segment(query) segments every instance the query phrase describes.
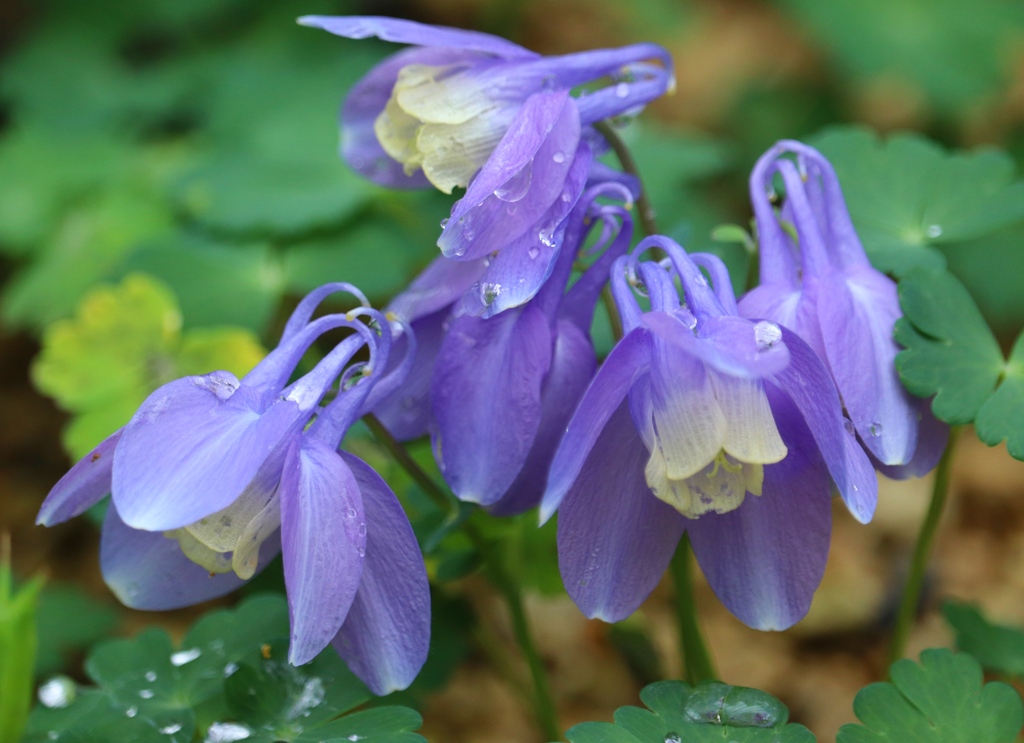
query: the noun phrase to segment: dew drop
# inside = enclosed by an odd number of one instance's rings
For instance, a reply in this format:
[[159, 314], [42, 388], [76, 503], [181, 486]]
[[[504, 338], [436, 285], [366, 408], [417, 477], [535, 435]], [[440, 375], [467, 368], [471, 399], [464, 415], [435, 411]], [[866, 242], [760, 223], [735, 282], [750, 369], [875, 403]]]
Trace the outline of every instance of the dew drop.
[[664, 743], [681, 743], [681, 738], [678, 733], [670, 732], [665, 735], [664, 739]]
[[164, 727], [159, 728], [159, 732], [166, 735], [172, 735], [178, 732], [182, 729], [182, 724], [175, 723]]
[[538, 234], [538, 238], [543, 245], [552, 248], [556, 247], [556, 242], [554, 236], [557, 225], [552, 224], [541, 229]]
[[238, 669], [238, 664], [231, 662], [226, 664], [224, 668], [224, 676], [225, 678], [229, 677], [235, 673]]
[[350, 506], [347, 510], [347, 516], [349, 519], [353, 519], [357, 517], [357, 512], [355, 508], [351, 507]]
[[204, 743], [232, 743], [250, 737], [251, 731], [243, 725], [227, 722], [214, 722], [208, 729]]
[[869, 427], [869, 431], [872, 437], [879, 437], [882, 433], [883, 428], [881, 423], [877, 422], [873, 422]]
[[138, 696], [143, 699], [149, 699], [153, 698], [154, 694], [153, 690], [149, 689], [143, 689], [138, 692]]
[[624, 82], [619, 82], [615, 87], [615, 93], [616, 97], [620, 98], [624, 98], [628, 95], [629, 91], [629, 85]]
[[440, 224], [442, 230], [446, 228], [450, 220], [449, 216], [441, 219]]
[[765, 321], [761, 321], [756, 324], [754, 329], [755, 333], [755, 340], [759, 350], [764, 351], [774, 347], [782, 338], [782, 332], [778, 325]]
[[852, 436], [856, 434], [854, 425], [850, 419], [844, 417], [843, 421], [844, 427], [847, 433]]
[[528, 256], [532, 261], [538, 258], [540, 254], [539, 248], [531, 247], [528, 251]]
[[943, 231], [941, 226], [933, 224], [927, 227], [926, 231], [926, 235], [930, 238], [937, 238], [942, 235]]
[[362, 740], [364, 736], [361, 736], [357, 734], [353, 734], [347, 737], [347, 739], [353, 743], [355, 743], [358, 741]]
[[556, 151], [553, 155], [552, 158], [555, 163], [560, 164], [565, 162], [566, 156], [564, 152], [560, 151]]
[[50, 740], [58, 740], [60, 736], [59, 737], [59, 733], [56, 731], [49, 731], [47, 734], [47, 738]]
[[367, 527], [365, 523], [361, 523], [358, 528], [357, 530], [359, 535], [364, 537], [367, 533]]
[[131, 706], [125, 711], [125, 715], [130, 718], [135, 718], [138, 713], [138, 708], [135, 706]]
[[153, 671], [149, 671], [145, 673], [144, 677], [147, 682], [151, 683], [155, 682], [157, 678], [157, 674]]
[[506, 213], [510, 216], [514, 215], [517, 211], [518, 207], [515, 203], [508, 203], [506, 206]]
[[507, 202], [518, 202], [528, 193], [532, 182], [532, 165], [529, 161], [518, 171], [496, 189], [493, 194], [500, 200]]
[[65, 708], [74, 701], [76, 694], [76, 686], [72, 680], [63, 676], [58, 676], [51, 679], [41, 686], [38, 691], [38, 697], [43, 706], [53, 709]]
[[482, 301], [486, 307], [490, 307], [501, 293], [503, 289], [500, 283], [484, 282], [481, 286], [480, 292]]
[[183, 650], [172, 654], [170, 658], [172, 665], [179, 667], [195, 660], [200, 657], [202, 651], [198, 648], [191, 648], [193, 649]]

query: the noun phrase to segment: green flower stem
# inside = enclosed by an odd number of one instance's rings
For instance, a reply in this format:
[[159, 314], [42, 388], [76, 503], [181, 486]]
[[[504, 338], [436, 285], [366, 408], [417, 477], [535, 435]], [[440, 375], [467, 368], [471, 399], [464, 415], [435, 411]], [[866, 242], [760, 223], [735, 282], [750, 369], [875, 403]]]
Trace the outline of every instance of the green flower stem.
[[613, 337], [616, 341], [621, 340], [624, 334], [621, 318], [617, 308], [609, 285], [606, 283], [602, 290], [601, 295], [602, 302], [609, 320]]
[[949, 441], [936, 470], [930, 504], [917, 539], [906, 584], [904, 588], [891, 642], [888, 665], [903, 657], [910, 632], [916, 617], [925, 575], [938, 525], [948, 496], [950, 475], [958, 429], [954, 428], [950, 432]]
[[[466, 521], [461, 527], [483, 559], [486, 572], [492, 584], [501, 594], [508, 607], [516, 640], [527, 662], [533, 685], [533, 704], [535, 716], [547, 740], [558, 740], [562, 735], [557, 723], [556, 712], [544, 665], [533, 639], [518, 583], [508, 569], [502, 545], [488, 540], [473, 523]], [[441, 487], [425, 472], [373, 414], [369, 414], [362, 419], [379, 443], [386, 448], [395, 460], [429, 496], [436, 504], [454, 518], [458, 512], [459, 505], [446, 489]]]
[[[632, 175], [642, 182], [637, 165], [626, 145], [607, 121], [600, 121], [594, 124], [594, 128], [604, 137], [615, 154], [624, 172]], [[637, 203], [639, 222], [647, 235], [659, 234], [655, 222], [655, 212], [647, 196], [646, 189], [642, 188]]]
[[676, 590], [676, 611], [679, 624], [682, 663], [686, 680], [692, 684], [696, 684], [702, 681], [717, 679], [712, 661], [701, 631], [693, 589], [693, 583], [691, 575], [692, 550], [688, 536], [684, 534], [671, 561], [670, 568]]

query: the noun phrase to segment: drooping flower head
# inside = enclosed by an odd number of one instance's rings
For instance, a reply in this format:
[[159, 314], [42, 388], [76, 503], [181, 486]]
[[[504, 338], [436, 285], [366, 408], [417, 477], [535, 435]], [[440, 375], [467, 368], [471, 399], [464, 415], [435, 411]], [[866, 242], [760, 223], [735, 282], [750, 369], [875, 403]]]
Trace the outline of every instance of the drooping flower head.
[[[726, 269], [716, 257], [705, 255], [689, 256], [670, 239], [655, 236], [639, 243], [637, 251], [657, 246], [669, 255], [663, 263], [638, 262], [635, 255], [618, 259], [612, 271], [612, 286], [626, 334], [601, 367], [577, 408], [554, 459], [540, 510], [545, 520], [558, 508], [560, 567], [567, 590], [586, 615], [616, 622], [633, 612], [658, 582], [684, 531], [688, 532], [704, 573], [725, 605], [750, 627], [783, 629], [804, 616], [824, 570], [830, 531], [830, 480], [834, 481], [853, 514], [863, 522], [871, 518], [877, 494], [873, 469], [844, 425], [838, 396], [824, 367], [810, 348], [791, 332], [771, 322], [740, 318]], [[646, 294], [651, 310], [643, 312], [633, 290]], [[686, 302], [681, 304], [675, 281], [681, 284]], [[713, 290], [699, 267], [704, 266], [713, 280]]]
[[[456, 187], [467, 189], [446, 220], [438, 244], [445, 256], [461, 260], [476, 260], [500, 251], [515, 252], [517, 264], [547, 266], [564, 233], [565, 220], [583, 190], [592, 161], [592, 149], [605, 146], [590, 124], [636, 110], [673, 87], [669, 53], [657, 45], [643, 44], [546, 58], [501, 38], [473, 31], [429, 26], [394, 18], [307, 16], [298, 22], [350, 38], [378, 38], [414, 46], [385, 59], [352, 88], [341, 110], [342, 155], [357, 172], [387, 187], [422, 187], [429, 183], [449, 194]], [[572, 89], [608, 83], [576, 98], [570, 95]], [[489, 280], [505, 290], [511, 285]]]
[[[351, 667], [378, 694], [409, 685], [425, 659], [429, 633], [429, 600], [425, 571], [415, 538], [398, 502], [386, 484], [359, 458], [336, 451], [354, 419], [399, 385], [410, 368], [415, 346], [407, 328], [407, 357], [386, 375], [392, 335], [389, 320], [365, 305], [347, 313], [311, 318], [320, 301], [335, 291], [350, 291], [365, 304], [365, 298], [347, 283], [322, 286], [300, 302], [286, 327], [280, 345], [240, 381], [224, 371], [176, 380], [158, 389], [142, 404], [132, 420], [81, 461], [55, 486], [40, 510], [38, 522], [49, 526], [78, 514], [111, 492], [112, 500], [103, 529], [101, 560], [105, 581], [128, 607], [167, 610], [201, 601], [232, 591], [282, 551], [291, 620], [290, 661], [304, 664], [332, 642]], [[308, 373], [292, 383], [287, 382], [303, 354], [322, 333], [339, 327], [353, 330]], [[337, 382], [337, 396], [323, 408], [320, 403]], [[357, 351], [368, 348], [369, 360], [352, 363]]]
[[[759, 240], [761, 284], [742, 299], [739, 309], [744, 316], [770, 319], [795, 331], [816, 351], [830, 371], [850, 420], [866, 450], [884, 473], [896, 477], [919, 476], [933, 468], [944, 450], [949, 428], [934, 418], [927, 403], [910, 395], [901, 384], [893, 362], [899, 349], [893, 337], [893, 325], [901, 315], [895, 282], [871, 266], [852, 223], [834, 168], [820, 152], [797, 141], [780, 141], [759, 159], [749, 181]], [[776, 210], [771, 201], [776, 177], [785, 188], [784, 205]], [[784, 222], [792, 226], [795, 238], [784, 227]]]
[[[435, 326], [439, 332], [426, 345], [421, 332], [418, 368], [430, 378], [429, 386], [405, 387], [375, 410], [388, 427], [403, 434], [420, 435], [429, 431], [441, 470], [452, 491], [461, 499], [490, 507], [496, 514], [509, 515], [536, 506], [543, 491], [548, 465], [569, 417], [596, 369], [596, 358], [589, 331], [597, 298], [606, 281], [611, 262], [628, 248], [632, 232], [629, 210], [633, 194], [615, 182], [589, 188], [567, 221], [565, 250], [560, 254], [555, 268], [537, 295], [526, 303], [487, 317], [473, 315], [479, 290], [456, 275], [467, 264], [440, 257], [390, 307], [429, 334]], [[588, 235], [600, 226], [600, 234], [591, 249], [598, 257], [567, 292], [574, 262]], [[432, 314], [441, 295], [450, 302], [440, 315]], [[617, 199], [624, 203], [598, 203], [598, 197]]]

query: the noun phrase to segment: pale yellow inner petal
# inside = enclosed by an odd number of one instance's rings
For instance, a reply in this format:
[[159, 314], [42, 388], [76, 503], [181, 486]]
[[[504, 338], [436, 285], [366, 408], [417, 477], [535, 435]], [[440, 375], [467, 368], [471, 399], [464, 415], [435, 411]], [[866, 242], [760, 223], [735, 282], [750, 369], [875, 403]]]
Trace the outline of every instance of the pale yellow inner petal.
[[664, 458], [653, 452], [645, 471], [646, 480], [656, 497], [670, 505], [687, 518], [694, 519], [709, 512], [726, 513], [736, 509], [743, 503], [747, 491], [756, 496], [761, 494], [763, 482], [763, 466], [759, 464], [749, 464], [736, 461], [721, 451], [713, 461], [693, 476], [683, 479], [672, 479], [668, 477]]
[[787, 455], [787, 448], [780, 437], [762, 382], [758, 380], [745, 379], [719, 374], [709, 370], [708, 374], [711, 379], [719, 405], [726, 422], [726, 435], [722, 449], [738, 460], [750, 463], [769, 464], [781, 461]]

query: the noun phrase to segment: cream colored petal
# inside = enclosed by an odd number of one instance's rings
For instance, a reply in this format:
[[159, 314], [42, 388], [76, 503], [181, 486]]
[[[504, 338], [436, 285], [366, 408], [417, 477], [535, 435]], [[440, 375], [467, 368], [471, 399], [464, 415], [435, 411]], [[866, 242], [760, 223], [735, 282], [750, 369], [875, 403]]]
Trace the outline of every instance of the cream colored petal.
[[454, 187], [466, 187], [472, 178], [486, 162], [506, 131], [515, 112], [502, 109], [492, 109], [482, 116], [459, 125], [425, 124], [419, 129], [416, 139], [416, 146], [421, 155], [423, 172], [431, 183], [444, 193], [450, 193]]
[[245, 532], [251, 522], [256, 519], [268, 504], [276, 501], [276, 488], [269, 492], [262, 492], [250, 486], [230, 506], [183, 528], [199, 542], [218, 552], [233, 552], [241, 535]]
[[411, 65], [400, 71], [392, 96], [406, 113], [422, 122], [455, 125], [462, 124], [483, 114], [494, 106], [493, 96], [488, 94], [485, 81], [479, 78], [460, 74], [452, 68]]
[[382, 147], [388, 155], [408, 168], [412, 166], [418, 167], [422, 157], [416, 145], [416, 138], [421, 122], [410, 116], [399, 107], [392, 96], [381, 113], [377, 117], [374, 124], [374, 133]]
[[276, 496], [265, 507], [249, 524], [239, 538], [234, 549], [231, 565], [238, 577], [244, 580], [251, 578], [255, 573], [258, 563], [260, 546], [280, 525], [281, 521], [279, 500]]
[[667, 464], [667, 474], [670, 479], [681, 480], [696, 474], [709, 464], [723, 447], [727, 431], [726, 422], [707, 376], [702, 373], [697, 375], [688, 375], [686, 379], [668, 389], [668, 394], [661, 399], [655, 398], [654, 419], [659, 445]]
[[231, 561], [226, 554], [212, 549], [197, 539], [184, 528], [171, 531], [164, 532], [165, 537], [177, 540], [183, 554], [190, 560], [212, 573], [226, 573], [232, 571]]
[[759, 497], [763, 493], [764, 469], [763, 465], [757, 464], [743, 464], [743, 472], [746, 490], [749, 493]]
[[778, 431], [762, 382], [755, 379], [743, 379], [722, 374], [709, 370], [708, 374], [711, 379], [720, 408], [725, 418], [727, 429], [723, 447], [726, 452], [741, 462], [764, 464], [776, 463], [786, 457], [787, 449]]
[[693, 495], [684, 480], [670, 480], [667, 475], [666, 462], [660, 451], [656, 447], [651, 455], [645, 468], [645, 478], [648, 485], [656, 497], [674, 508], [683, 515], [689, 518], [696, 518]]

